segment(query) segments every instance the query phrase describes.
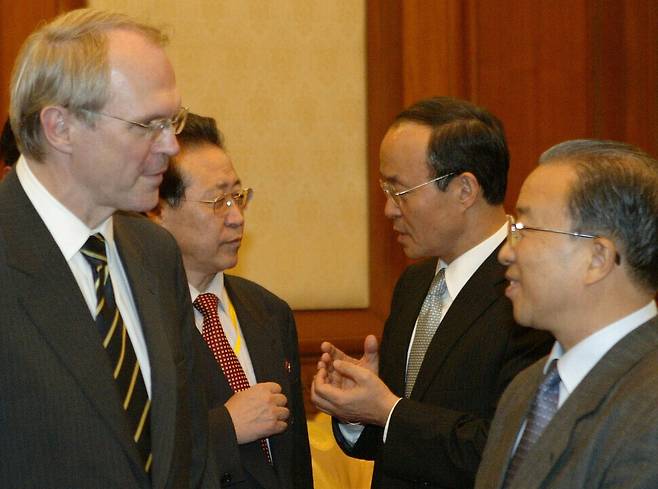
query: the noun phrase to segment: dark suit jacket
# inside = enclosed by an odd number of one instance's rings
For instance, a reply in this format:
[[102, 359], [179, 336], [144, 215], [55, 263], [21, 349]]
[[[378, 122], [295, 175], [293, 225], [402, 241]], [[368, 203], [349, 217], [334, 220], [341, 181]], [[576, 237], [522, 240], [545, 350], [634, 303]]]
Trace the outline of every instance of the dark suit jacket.
[[[497, 250], [479, 268], [455, 298], [431, 342], [420, 370], [410, 398], [401, 400], [393, 411], [388, 430], [386, 444], [382, 443], [383, 428], [368, 425], [353, 448], [346, 446], [336, 425], [334, 431], [342, 448], [351, 456], [375, 460], [372, 488], [395, 488], [430, 487], [468, 489], [473, 486], [475, 475], [498, 400], [507, 385], [518, 372], [545, 354], [553, 342], [549, 335], [518, 326], [513, 320], [511, 304], [504, 295], [504, 268], [496, 261]], [[407, 354], [416, 319], [435, 273], [437, 260], [433, 259], [408, 267], [399, 280], [394, 291], [390, 314], [384, 328], [380, 353], [380, 376], [396, 396], [403, 397]]]
[[[544, 489], [599, 488], [654, 489], [658, 487], [658, 347], [658, 319], [654, 318], [622, 339], [599, 361], [562, 405], [517, 472], [510, 489]], [[522, 373], [512, 382], [502, 398], [493, 422], [476, 485], [477, 489], [492, 489], [501, 487], [516, 436], [529, 409], [530, 403], [543, 376], [544, 358]]]
[[225, 287], [235, 309], [249, 352], [256, 377], [258, 382], [275, 382], [281, 385], [283, 393], [287, 398], [290, 411], [289, 426], [284, 433], [269, 437], [274, 467], [267, 464], [259, 442], [238, 445], [232, 421], [224, 404], [234, 393], [201, 336], [197, 334], [205, 368], [207, 394], [211, 408], [209, 416], [212, 445], [217, 458], [221, 486], [243, 489], [305, 489], [313, 487], [308, 436], [303, 401], [296, 327], [291, 310], [286, 303], [259, 285], [242, 278], [225, 274]]
[[206, 404], [200, 387], [195, 388], [194, 325], [187, 284], [178, 250], [171, 236], [141, 216], [116, 215], [114, 222], [116, 243], [129, 280], [148, 348], [152, 380], [152, 410], [151, 429], [153, 461], [152, 484], [145, 474], [120, 403], [109, 360], [81, 292], [62, 254], [12, 172], [0, 186], [0, 417], [0, 484], [4, 489], [141, 488], [198, 488], [207, 471], [207, 433]]

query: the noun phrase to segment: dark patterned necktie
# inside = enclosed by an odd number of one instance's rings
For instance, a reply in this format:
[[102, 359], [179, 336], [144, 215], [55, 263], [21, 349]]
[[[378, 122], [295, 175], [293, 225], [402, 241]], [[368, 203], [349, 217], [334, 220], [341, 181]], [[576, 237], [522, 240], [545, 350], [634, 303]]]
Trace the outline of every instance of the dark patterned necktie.
[[526, 419], [526, 423], [524, 431], [508, 468], [505, 481], [503, 488], [509, 487], [520, 466], [525, 459], [529, 451], [539, 438], [551, 420], [557, 410], [559, 397], [560, 376], [557, 367], [558, 360], [554, 359], [551, 363], [547, 373], [542, 382], [539, 386]]
[[102, 340], [102, 344], [109, 356], [113, 371], [113, 375], [118, 388], [123, 408], [127, 415], [134, 441], [143, 458], [145, 471], [150, 472], [152, 461], [150, 433], [150, 409], [151, 403], [142, 376], [141, 369], [122, 318], [116, 303], [108, 266], [104, 237], [99, 232], [89, 238], [80, 251], [87, 261], [91, 265], [97, 301], [95, 321]]
[[437, 329], [441, 320], [443, 307], [443, 297], [446, 291], [445, 268], [441, 268], [434, 278], [431, 284], [422, 306], [417, 320], [416, 331], [409, 356], [405, 387], [405, 397], [409, 398], [413, 389], [418, 374], [428, 348]]
[[[219, 300], [217, 296], [211, 293], [205, 293], [199, 295], [194, 302], [194, 306], [203, 316], [203, 324], [202, 335], [204, 340], [211, 350], [215, 359], [225, 376], [233, 392], [241, 391], [250, 388], [250, 384], [240, 363], [224, 332], [219, 319], [218, 310]], [[272, 460], [268, 444], [266, 439], [261, 439], [260, 444], [268, 463], [272, 465]]]

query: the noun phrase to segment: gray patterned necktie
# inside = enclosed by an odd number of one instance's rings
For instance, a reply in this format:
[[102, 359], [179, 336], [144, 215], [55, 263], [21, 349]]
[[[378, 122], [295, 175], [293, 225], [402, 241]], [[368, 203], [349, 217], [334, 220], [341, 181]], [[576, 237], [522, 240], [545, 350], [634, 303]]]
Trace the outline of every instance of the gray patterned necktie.
[[529, 451], [539, 438], [551, 420], [557, 410], [559, 397], [560, 376], [557, 367], [558, 360], [554, 359], [551, 363], [544, 379], [539, 386], [527, 416], [525, 428], [516, 450], [508, 467], [505, 482], [503, 486], [505, 488], [509, 487], [520, 466], [525, 459]]
[[409, 398], [413, 389], [417, 376], [430, 343], [438, 327], [441, 320], [443, 308], [443, 297], [446, 291], [445, 272], [445, 268], [441, 268], [434, 278], [424, 302], [417, 320], [416, 330], [408, 361], [407, 372], [405, 387], [405, 397]]

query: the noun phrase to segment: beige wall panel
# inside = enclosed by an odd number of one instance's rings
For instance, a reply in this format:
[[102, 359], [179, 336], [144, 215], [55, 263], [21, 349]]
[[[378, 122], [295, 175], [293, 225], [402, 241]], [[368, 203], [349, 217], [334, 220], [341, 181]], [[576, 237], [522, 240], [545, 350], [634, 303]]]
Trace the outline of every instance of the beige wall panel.
[[365, 0], [343, 0], [336, 2], [300, 0], [189, 0], [184, 2], [169, 0], [93, 0], [88, 3], [93, 7], [124, 11], [158, 25], [165, 25], [172, 34], [171, 53], [185, 105], [197, 112], [216, 117], [226, 137], [229, 152], [244, 183], [255, 188], [255, 198], [247, 213], [247, 231], [236, 273], [259, 282], [287, 300], [294, 309], [362, 308], [368, 306], [368, 232], [366, 162]]

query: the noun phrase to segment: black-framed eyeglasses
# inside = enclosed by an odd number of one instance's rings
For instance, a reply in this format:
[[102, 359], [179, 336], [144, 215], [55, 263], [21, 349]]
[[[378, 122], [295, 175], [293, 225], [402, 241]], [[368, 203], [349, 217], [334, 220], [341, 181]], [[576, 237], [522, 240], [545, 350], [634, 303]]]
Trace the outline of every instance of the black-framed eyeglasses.
[[215, 214], [227, 212], [234, 204], [241, 210], [244, 210], [249, 202], [252, 200], [254, 192], [252, 188], [241, 188], [243, 189], [228, 194], [224, 193], [211, 200], [201, 200], [187, 201], [211, 205]]
[[395, 204], [399, 206], [401, 201], [401, 197], [413, 191], [435, 182], [440, 181], [456, 174], [456, 172], [452, 172], [432, 179], [410, 188], [399, 191], [396, 191], [391, 183], [380, 179], [379, 183], [381, 188], [387, 196], [392, 198]]
[[176, 115], [170, 119], [165, 118], [155, 119], [145, 123], [129, 120], [103, 112], [84, 109], [85, 111], [120, 121], [142, 128], [150, 138], [155, 139], [165, 130], [172, 130], [175, 135], [180, 134], [184, 128], [189, 111], [188, 107], [181, 107]]

